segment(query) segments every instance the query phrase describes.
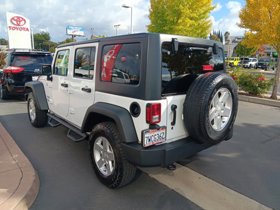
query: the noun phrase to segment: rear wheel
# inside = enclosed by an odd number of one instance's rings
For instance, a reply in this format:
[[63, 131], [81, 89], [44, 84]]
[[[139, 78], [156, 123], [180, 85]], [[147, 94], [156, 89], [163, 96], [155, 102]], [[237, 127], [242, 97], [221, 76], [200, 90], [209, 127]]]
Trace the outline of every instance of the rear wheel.
[[188, 91], [186, 97], [184, 107], [184, 122], [190, 136], [198, 141], [198, 142], [203, 143], [217, 144], [221, 141], [229, 138], [229, 133], [232, 131], [237, 112], [238, 105], [237, 92], [237, 86], [230, 76], [223, 73], [211, 73], [202, 75], [195, 80]]
[[114, 123], [110, 122], [105, 122], [99, 124], [95, 126], [90, 137], [90, 155], [95, 172], [99, 180], [109, 188], [118, 188], [128, 184], [135, 178], [137, 172], [137, 168], [126, 160], [121, 147], [121, 140], [120, 135]]
[[42, 110], [38, 109], [38, 106], [35, 100], [34, 101], [34, 96], [32, 92], [28, 94], [27, 106], [29, 119], [31, 123], [34, 127], [44, 127], [47, 123], [47, 119], [48, 119], [47, 115], [47, 111], [46, 110]]

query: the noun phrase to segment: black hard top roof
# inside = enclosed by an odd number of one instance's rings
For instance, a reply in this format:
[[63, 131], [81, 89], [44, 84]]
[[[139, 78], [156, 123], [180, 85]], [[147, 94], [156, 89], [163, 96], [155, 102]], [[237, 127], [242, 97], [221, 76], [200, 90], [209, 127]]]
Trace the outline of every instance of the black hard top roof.
[[141, 38], [151, 36], [157, 36], [163, 38], [178, 38], [179, 42], [180, 40], [184, 40], [186, 42], [188, 42], [200, 44], [205, 44], [212, 45], [215, 43], [219, 45], [220, 46], [222, 46], [222, 44], [223, 43], [212, 40], [202, 39], [204, 38], [189, 37], [185, 36], [168, 34], [152, 33], [134, 33], [136, 34], [132, 34], [115, 36], [100, 38], [98, 38], [90, 40], [75, 42], [68, 43], [59, 45], [58, 48], [70, 46], [72, 46], [84, 44], [107, 41], [114, 40], [120, 40], [134, 38]]

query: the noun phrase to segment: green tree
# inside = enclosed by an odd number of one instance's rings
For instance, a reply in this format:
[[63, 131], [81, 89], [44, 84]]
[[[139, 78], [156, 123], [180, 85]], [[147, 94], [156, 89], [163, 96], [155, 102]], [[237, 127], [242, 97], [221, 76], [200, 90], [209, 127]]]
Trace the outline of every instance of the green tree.
[[8, 45], [8, 41], [6, 39], [2, 38], [0, 38], [0, 45]]
[[90, 39], [104, 38], [107, 36], [105, 35], [91, 35]]
[[5, 64], [6, 53], [4, 51], [0, 50], [0, 69], [2, 69]]
[[46, 42], [45, 41], [43, 46], [46, 46], [45, 50], [46, 48], [47, 50], [47, 51], [51, 52], [55, 52], [55, 48], [59, 45], [55, 42], [49, 41]]
[[250, 48], [240, 42], [236, 47], [234, 50], [235, 54], [240, 57], [245, 57], [253, 55], [256, 51], [256, 48]]
[[209, 36], [210, 40], [220, 41], [220, 38], [215, 34], [210, 34], [210, 38]]
[[35, 49], [38, 49], [47, 51], [54, 52], [56, 47], [57, 47], [57, 43], [51, 41], [51, 37], [49, 33], [47, 32], [42, 32], [34, 34], [34, 45]]
[[37, 49], [44, 49], [46, 45], [47, 44], [45, 43], [50, 41], [50, 34], [47, 32], [42, 32], [34, 34], [34, 48]]
[[205, 38], [209, 35], [211, 27], [211, 22], [209, 18], [210, 12], [215, 8], [212, 5], [212, 0], [151, 0], [151, 5], [149, 17], [150, 19], [150, 23], [148, 26], [148, 31], [151, 32], [162, 33], [175, 34], [196, 37], [201, 37]]
[[77, 41], [73, 38], [67, 38], [63, 41], [58, 43], [61, 44], [62, 44], [74, 42]]
[[210, 37], [210, 40], [221, 41], [219, 42], [223, 43], [223, 36], [221, 31], [216, 31], [214, 30], [212, 34], [211, 32], [209, 39]]
[[280, 70], [280, 9], [280, 0], [257, 0], [259, 1], [251, 0], [246, 0], [246, 4], [244, 8], [240, 11], [240, 26], [243, 28], [249, 29], [245, 36], [244, 43], [245, 45], [250, 47], [255, 46], [253, 47], [258, 47], [265, 44], [269, 44], [277, 51], [278, 55], [278, 67], [276, 71], [272, 94], [270, 98], [277, 99], [277, 92], [279, 84]]

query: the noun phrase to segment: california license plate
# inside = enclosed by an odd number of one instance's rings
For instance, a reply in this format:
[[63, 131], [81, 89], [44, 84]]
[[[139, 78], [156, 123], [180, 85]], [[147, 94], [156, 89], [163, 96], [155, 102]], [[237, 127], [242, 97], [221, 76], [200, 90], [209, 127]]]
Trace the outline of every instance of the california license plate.
[[161, 143], [166, 141], [166, 127], [161, 127], [158, 129], [149, 129], [142, 131], [142, 138], [143, 146], [146, 147], [157, 144]]

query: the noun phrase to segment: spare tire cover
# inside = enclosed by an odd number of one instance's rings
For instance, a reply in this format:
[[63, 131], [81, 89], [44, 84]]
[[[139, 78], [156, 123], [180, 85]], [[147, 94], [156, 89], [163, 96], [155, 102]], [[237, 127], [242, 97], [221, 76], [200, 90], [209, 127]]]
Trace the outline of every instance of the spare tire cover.
[[205, 143], [216, 144], [227, 138], [233, 127], [238, 108], [238, 101], [237, 86], [233, 79], [225, 73], [218, 72], [216, 73], [209, 73], [201, 75], [195, 79], [187, 92], [183, 108], [184, 122], [185, 126], [190, 136], [194, 139], [201, 143]]

